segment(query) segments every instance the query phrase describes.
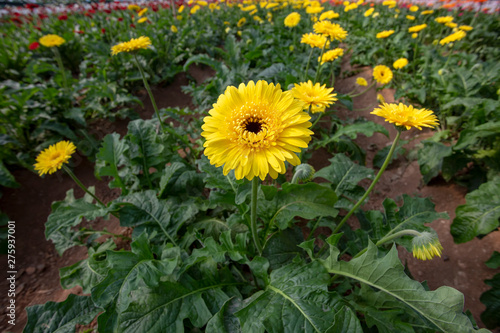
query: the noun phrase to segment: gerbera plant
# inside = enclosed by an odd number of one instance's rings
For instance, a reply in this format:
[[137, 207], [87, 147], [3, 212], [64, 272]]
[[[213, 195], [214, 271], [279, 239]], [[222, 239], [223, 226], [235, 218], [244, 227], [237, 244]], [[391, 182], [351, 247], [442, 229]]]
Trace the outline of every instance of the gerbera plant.
[[58, 48], [66, 42], [63, 38], [57, 35], [53, 34], [43, 35], [39, 40], [40, 44], [51, 49], [54, 52], [55, 58], [60, 70], [63, 82], [64, 88], [68, 92], [69, 87], [65, 71], [60, 52], [59, 52]]

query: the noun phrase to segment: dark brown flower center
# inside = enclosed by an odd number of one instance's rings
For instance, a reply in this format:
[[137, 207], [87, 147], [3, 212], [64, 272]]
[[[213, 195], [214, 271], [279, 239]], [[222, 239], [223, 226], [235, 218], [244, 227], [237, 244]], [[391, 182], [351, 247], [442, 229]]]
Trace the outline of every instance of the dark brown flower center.
[[260, 122], [254, 121], [250, 121], [245, 124], [245, 130], [246, 130], [255, 134], [259, 133], [260, 132], [262, 128], [262, 124]]

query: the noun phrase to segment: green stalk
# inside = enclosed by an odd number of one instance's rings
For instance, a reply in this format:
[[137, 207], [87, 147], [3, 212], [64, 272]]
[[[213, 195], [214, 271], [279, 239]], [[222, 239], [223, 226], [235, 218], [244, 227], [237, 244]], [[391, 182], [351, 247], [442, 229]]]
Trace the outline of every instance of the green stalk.
[[320, 114], [319, 114], [317, 119], [314, 122], [311, 127], [312, 130], [320, 120], [321, 119], [323, 115], [326, 111], [324, 112], [320, 112]]
[[58, 47], [52, 47], [52, 48], [54, 52], [56, 61], [58, 64], [62, 76], [64, 88], [66, 92], [69, 92], [68, 84], [61, 56], [57, 48]]
[[[299, 155], [299, 160], [302, 161], [302, 158], [305, 150], [306, 149], [308, 148], [304, 148], [304, 149], [302, 149]], [[319, 117], [320, 119], [322, 115], [322, 112], [318, 117], [318, 118], [311, 127], [311, 129], [315, 127], [313, 126], [319, 121]], [[312, 105], [309, 105], [308, 112], [310, 115], [311, 111]]]
[[331, 83], [330, 87], [334, 87], [335, 80], [334, 65], [334, 61], [332, 61], [331, 68], [330, 77], [331, 75]]
[[311, 48], [311, 52], [310, 52], [306, 67], [304, 74], [304, 78], [303, 81], [306, 81], [307, 79], [308, 71], [310, 63], [314, 49], [315, 48]]
[[258, 235], [257, 224], [257, 198], [259, 183], [259, 178], [255, 176], [252, 181], [252, 185], [251, 206], [251, 231], [254, 242], [259, 254], [259, 256], [262, 252], [262, 246]]
[[[375, 245], [378, 246], [383, 245], [383, 244], [393, 240], [394, 239], [408, 235], [419, 236], [421, 235], [421, 233], [415, 230], [411, 229], [407, 229], [398, 232], [391, 235], [387, 235], [378, 241]], [[367, 247], [361, 251], [354, 256], [353, 258], [357, 258], [363, 254], [367, 251]]]
[[150, 88], [147, 80], [143, 71], [142, 67], [139, 62], [135, 53], [133, 55], [135, 60], [138, 67], [144, 83], [144, 85], [148, 93], [159, 122], [159, 123], [163, 133], [164, 130], [163, 123], [160, 116], [155, 100]]
[[371, 89], [376, 83], [376, 82], [374, 79], [373, 82], [363, 91], [359, 93], [352, 95], [348, 95], [352, 98], [357, 97], [362, 95]]
[[88, 194], [93, 197], [96, 201], [97, 202], [104, 207], [106, 207], [106, 205], [97, 197], [86, 188], [83, 184], [69, 168], [65, 165], [62, 166], [62, 167], [81, 189]]
[[318, 64], [318, 65], [315, 77], [313, 84], [317, 83], [318, 81], [320, 70], [320, 69], [322, 65], [321, 61], [327, 44], [328, 42], [328, 38], [327, 38], [323, 46], [321, 54], [319, 58], [320, 60]]
[[375, 186], [388, 165], [396, 148], [401, 135], [401, 131], [398, 127], [397, 135], [388, 154], [384, 163], [378, 173], [376, 177], [371, 184], [369, 188], [368, 188], [363, 196], [348, 213], [337, 226], [332, 233], [334, 234], [338, 232], [342, 227], [348, 219], [364, 201], [368, 196]]

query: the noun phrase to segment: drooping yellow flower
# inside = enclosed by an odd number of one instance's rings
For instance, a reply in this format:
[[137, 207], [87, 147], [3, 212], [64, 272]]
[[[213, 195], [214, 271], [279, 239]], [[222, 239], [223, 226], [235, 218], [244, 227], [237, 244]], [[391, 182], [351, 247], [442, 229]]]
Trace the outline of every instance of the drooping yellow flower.
[[238, 27], [242, 27], [246, 22], [247, 21], [245, 17], [243, 17], [238, 21], [237, 26]]
[[296, 12], [293, 12], [287, 16], [284, 21], [284, 25], [290, 28], [292, 28], [298, 25], [301, 19], [301, 18], [300, 14]]
[[322, 112], [337, 100], [336, 95], [338, 94], [332, 92], [335, 88], [326, 88], [326, 84], [321, 87], [320, 83], [313, 84], [311, 80], [307, 82], [303, 82], [299, 84], [294, 84], [294, 88], [291, 90], [295, 98], [304, 102], [304, 109], [311, 107], [311, 112]]
[[362, 77], [358, 77], [356, 80], [356, 84], [358, 84], [360, 86], [367, 86], [368, 84], [366, 80], [367, 79], [365, 79]]
[[143, 23], [147, 21], [149, 19], [147, 17], [143, 17], [141, 18], [136, 22], [139, 23]]
[[441, 255], [443, 248], [437, 236], [429, 232], [423, 232], [418, 236], [414, 237], [412, 240], [412, 248], [413, 256], [418, 259], [423, 260], [430, 260], [437, 256], [441, 257]]
[[381, 39], [386, 38], [393, 34], [396, 31], [392, 30], [387, 30], [385, 31], [384, 31], [377, 33], [376, 38]]
[[326, 36], [312, 33], [308, 33], [303, 35], [301, 39], [301, 43], [308, 44], [310, 47], [323, 48], [326, 42], [326, 48], [328, 48], [329, 44], [329, 42]]
[[419, 14], [424, 15], [429, 15], [434, 13], [434, 10], [426, 10], [424, 11], [423, 11]]
[[363, 13], [364, 17], [368, 17], [369, 16], [374, 12], [374, 8], [369, 8], [371, 9], [366, 10], [364, 14]]
[[138, 16], [141, 17], [148, 11], [148, 8], [145, 8], [143, 9], [138, 12]]
[[415, 5], [412, 6], [408, 9], [412, 12], [417, 12], [419, 9], [419, 7]]
[[405, 58], [398, 58], [393, 64], [394, 69], [399, 69], [404, 67], [408, 64], [408, 60]]
[[373, 68], [373, 76], [376, 81], [381, 84], [387, 84], [392, 80], [393, 76], [391, 69], [384, 65], [379, 65]]
[[323, 20], [325, 21], [320, 21], [314, 24], [313, 28], [316, 33], [322, 34], [329, 37], [331, 41], [336, 40], [341, 41], [345, 39], [347, 36], [347, 31], [346, 31], [338, 24], [333, 23], [327, 20]]
[[419, 32], [427, 27], [427, 24], [423, 24], [414, 26], [408, 28], [408, 32], [411, 33]]
[[453, 17], [451, 16], [446, 16], [442, 17], [438, 17], [434, 20], [438, 23], [439, 23], [443, 24], [448, 23], [453, 21]]
[[54, 34], [49, 34], [40, 38], [39, 41], [40, 44], [46, 47], [58, 47], [66, 42], [65, 41], [62, 37]]
[[236, 179], [246, 178], [250, 180], [257, 176], [263, 180], [268, 174], [275, 179], [280, 174], [286, 173], [285, 161], [297, 166], [301, 162], [296, 154], [307, 147], [313, 133], [309, 129], [311, 125], [309, 115], [303, 111], [303, 102], [294, 99], [291, 92], [283, 92], [279, 84], [275, 85], [261, 80], [255, 83], [251, 81], [246, 85], [242, 83], [238, 88], [231, 86], [220, 96], [209, 112], [210, 116], [205, 117], [201, 135], [206, 139], [204, 153], [215, 167], [223, 166], [223, 174], [226, 175], [234, 169]]
[[318, 62], [320, 62], [322, 64], [326, 62], [331, 62], [344, 55], [344, 50], [341, 48], [335, 48], [335, 49], [325, 52], [322, 57], [318, 57]]
[[457, 29], [464, 31], [469, 31], [473, 30], [473, 27], [471, 26], [466, 25], [462, 25], [457, 27], [459, 28]]
[[462, 39], [466, 36], [466, 33], [464, 31], [460, 30], [458, 30], [458, 31], [440, 40], [439, 43], [441, 45], [446, 45], [446, 44], [461, 40]]
[[431, 110], [424, 109], [416, 109], [410, 105], [392, 103], [390, 104], [384, 103], [370, 113], [383, 117], [387, 122], [392, 123], [398, 126], [404, 127], [408, 130], [414, 127], [420, 130], [424, 127], [428, 127], [432, 128], [439, 125], [438, 119]]
[[321, 14], [319, 19], [320, 21], [334, 19], [339, 17], [339, 14], [333, 11], [334, 10], [330, 10]]
[[127, 42], [123, 42], [114, 46], [111, 48], [112, 54], [113, 55], [115, 55], [121, 52], [131, 52], [142, 49], [147, 49], [150, 45], [151, 47], [151, 41], [149, 37], [142, 36], [140, 37], [134, 40], [134, 38]]
[[323, 11], [324, 8], [322, 7], [318, 7], [316, 6], [312, 7], [310, 6], [306, 8], [306, 12], [309, 14], [317, 14]]
[[172, 24], [170, 29], [173, 33], [177, 33], [178, 32], [178, 28], [174, 25], [173, 26]]
[[67, 163], [76, 149], [75, 145], [71, 142], [67, 141], [62, 141], [50, 146], [39, 154], [36, 159], [37, 164], [34, 164], [34, 168], [39, 174], [41, 176], [45, 174], [51, 174], [62, 168], [63, 164]]

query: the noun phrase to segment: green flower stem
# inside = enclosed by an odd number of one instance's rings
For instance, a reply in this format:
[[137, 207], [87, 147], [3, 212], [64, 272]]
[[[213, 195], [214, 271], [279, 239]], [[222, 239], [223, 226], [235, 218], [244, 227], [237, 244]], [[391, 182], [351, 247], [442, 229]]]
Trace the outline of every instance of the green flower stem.
[[375, 186], [388, 165], [396, 148], [401, 135], [401, 131], [398, 127], [398, 131], [391, 148], [382, 166], [377, 175], [363, 196], [354, 206], [342, 220], [335, 229], [332, 233], [334, 234], [338, 232], [342, 227], [348, 219], [364, 201], [368, 196]]
[[[411, 229], [407, 229], [395, 233], [391, 235], [387, 235], [378, 241], [375, 245], [378, 246], [382, 245], [391, 241], [394, 239], [401, 237], [410, 235], [415, 236], [421, 236], [421, 233], [415, 230]], [[353, 258], [357, 258], [363, 254], [367, 251], [367, 247], [361, 251], [354, 256]]]
[[354, 98], [362, 95], [368, 91], [374, 86], [375, 86], [376, 82], [374, 79], [373, 82], [363, 91], [359, 93], [352, 95], [348, 94], [349, 97]]
[[65, 71], [62, 60], [62, 58], [59, 52], [57, 47], [52, 47], [53, 50], [55, 55], [55, 59], [58, 64], [62, 76], [64, 88], [66, 92], [69, 92], [69, 88], [68, 83], [66, 76]]
[[[450, 60], [452, 53], [453, 47], [453, 45], [449, 50], [448, 56], [444, 66], [443, 69], [447, 68], [447, 66]], [[454, 45], [456, 43], [452, 44]]]
[[306, 67], [304, 74], [304, 76], [302, 77], [304, 77], [303, 81], [306, 81], [307, 80], [309, 65], [310, 67], [310, 63], [314, 49], [315, 48], [311, 48], [311, 52], [310, 52]]
[[[308, 148], [304, 148], [304, 149], [302, 149], [299, 155], [299, 160], [302, 161], [302, 158], [305, 150], [306, 149]], [[320, 117], [321, 119], [322, 112], [318, 117], [318, 118], [311, 127], [311, 130], [318, 121]], [[309, 105], [308, 110], [309, 115], [311, 112], [312, 105]]]
[[335, 63], [333, 60], [331, 63], [331, 69], [330, 73], [331, 79], [331, 83], [330, 87], [334, 87], [335, 80], [335, 76], [334, 69]]
[[320, 112], [317, 119], [314, 122], [311, 127], [312, 130], [320, 120], [325, 112]]
[[316, 222], [311, 229], [309, 234], [306, 240], [306, 241], [310, 240], [310, 239], [313, 235], [315, 231], [319, 225], [320, 222], [323, 217], [322, 216], [318, 218]]
[[108, 235], [116, 238], [120, 238], [126, 240], [131, 240], [131, 238], [123, 235], [117, 234], [116, 234], [102, 230], [88, 230], [83, 232], [84, 235], [101, 234]]
[[315, 77], [313, 84], [317, 83], [318, 81], [320, 70], [322, 66], [321, 60], [325, 50], [326, 46], [328, 42], [328, 38], [327, 38], [323, 46], [321, 54], [319, 58], [320, 59], [318, 65]]
[[148, 93], [159, 122], [159, 123], [163, 133], [164, 130], [163, 123], [160, 116], [158, 108], [155, 101], [154, 97], [150, 88], [147, 80], [143, 71], [142, 67], [139, 62], [135, 53], [133, 55], [135, 60], [138, 67], [144, 83], [144, 85]]
[[97, 202], [104, 207], [106, 207], [106, 206], [103, 202], [87, 189], [70, 169], [65, 165], [63, 165], [63, 168], [68, 174], [82, 190], [94, 198], [96, 201]]
[[255, 176], [252, 181], [252, 185], [251, 206], [251, 231], [254, 242], [259, 254], [259, 256], [262, 252], [262, 246], [258, 235], [257, 224], [257, 198], [259, 183], [259, 178]]

